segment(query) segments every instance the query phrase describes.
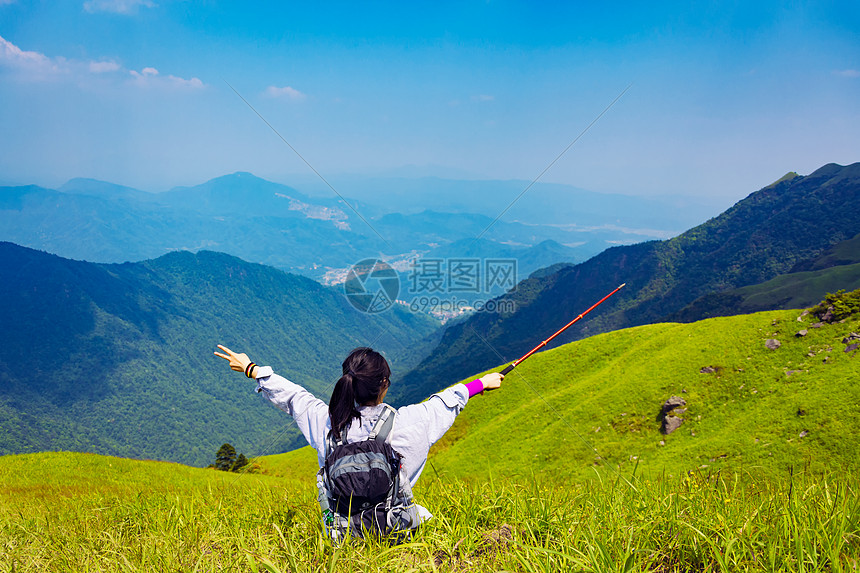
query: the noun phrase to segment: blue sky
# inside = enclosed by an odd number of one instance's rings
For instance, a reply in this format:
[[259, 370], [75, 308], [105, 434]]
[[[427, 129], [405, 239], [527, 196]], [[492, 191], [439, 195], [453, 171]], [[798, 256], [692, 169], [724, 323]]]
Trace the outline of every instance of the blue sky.
[[230, 84], [320, 172], [335, 180], [347, 174], [378, 175], [412, 173], [487, 179], [533, 179], [629, 85], [624, 95], [541, 179], [600, 191], [647, 195], [672, 194], [735, 200], [792, 170], [805, 174], [828, 162], [860, 162], [860, 2], [832, 2], [572, 3], [472, 1], [420, 3], [286, 3], [248, 7], [252, 3], [97, 0], [66, 2], [0, 1], [0, 183], [56, 186], [73, 176], [94, 177], [150, 190], [193, 184], [239, 169], [288, 184], [310, 174], [308, 169], [226, 84]]

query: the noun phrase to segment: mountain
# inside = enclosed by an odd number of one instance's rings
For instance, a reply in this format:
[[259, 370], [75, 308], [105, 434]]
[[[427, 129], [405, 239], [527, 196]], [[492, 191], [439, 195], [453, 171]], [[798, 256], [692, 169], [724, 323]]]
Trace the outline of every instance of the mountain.
[[[423, 196], [410, 198], [425, 204], [419, 212], [404, 214], [392, 210], [397, 202], [381, 206], [350, 199], [347, 204], [327, 188], [325, 197], [310, 196], [293, 187], [264, 180], [242, 171], [190, 187], [179, 187], [163, 193], [150, 193], [92, 179], [73, 179], [56, 190], [37, 187], [0, 187], [0, 239], [75, 259], [110, 263], [150, 259], [179, 250], [216, 250], [321, 280], [331, 274], [344, 274], [351, 265], [370, 256], [402, 261], [468, 239], [471, 245], [477, 236], [483, 241], [482, 256], [498, 258], [513, 247], [538, 250], [524, 257], [540, 264], [582, 261], [614, 244], [623, 244], [672, 235], [674, 228], [637, 230], [633, 222], [616, 213], [597, 215], [584, 207], [579, 216], [569, 216], [563, 225], [494, 220], [504, 206], [481, 199], [492, 196], [498, 201], [502, 193], [494, 182], [461, 186], [459, 200], [490, 213], [448, 213], [444, 187], [435, 201], [427, 197], [432, 188], [423, 187]], [[579, 209], [578, 195], [557, 194], [556, 210]], [[377, 199], [388, 202], [386, 190], [399, 184], [379, 182]], [[537, 245], [547, 240], [560, 244], [551, 250]], [[524, 197], [517, 208], [527, 205]]]
[[[574, 222], [583, 227], [615, 226], [619, 227], [679, 231], [706, 218], [718, 209], [715, 202], [706, 199], [692, 200], [688, 198], [670, 197], [650, 198], [608, 193], [600, 193], [562, 184], [521, 180], [487, 180], [461, 179], [426, 176], [404, 177], [379, 177], [340, 176], [331, 178], [334, 186], [346, 195], [375, 205], [386, 213], [416, 214], [428, 209], [455, 214], [477, 214], [495, 219], [507, 206], [511, 208], [500, 217], [503, 222], [521, 222], [533, 225], [568, 225]], [[318, 196], [330, 196], [331, 191], [318, 180], [309, 179], [304, 186]]]
[[435, 351], [406, 377], [402, 392], [396, 399], [411, 401], [471, 372], [480, 371], [492, 365], [516, 359], [621, 283], [628, 285], [579, 326], [573, 328], [555, 340], [556, 345], [601, 332], [660, 321], [704, 295], [763, 282], [788, 272], [800, 263], [820, 256], [825, 250], [860, 233], [860, 162], [845, 167], [829, 163], [808, 176], [789, 176], [748, 196], [719, 216], [672, 239], [611, 248], [581, 264], [563, 267], [549, 275], [540, 274], [519, 283], [514, 291], [501, 297], [503, 313], [482, 312], [448, 328]]
[[707, 318], [776, 309], [793, 309], [811, 306], [821, 299], [823, 293], [835, 292], [841, 289], [849, 291], [860, 288], [860, 234], [853, 238], [839, 243], [824, 251], [820, 256], [797, 264], [790, 272], [761, 283], [702, 296], [677, 312], [670, 315], [668, 319], [686, 322], [690, 322]]
[[228, 369], [226, 362], [212, 355], [218, 343], [246, 353], [326, 399], [340, 373], [340, 363], [353, 347], [368, 345], [386, 352], [397, 377], [410, 368], [426, 351], [438, 324], [427, 317], [398, 308], [373, 316], [355, 310], [340, 291], [308, 279], [216, 252], [177, 252], [139, 263], [99, 264], [75, 261], [8, 243], [0, 244], [0, 454], [42, 450], [73, 450], [206, 465], [220, 445], [228, 441], [249, 455], [288, 449], [301, 442], [290, 418], [253, 393], [253, 383]]

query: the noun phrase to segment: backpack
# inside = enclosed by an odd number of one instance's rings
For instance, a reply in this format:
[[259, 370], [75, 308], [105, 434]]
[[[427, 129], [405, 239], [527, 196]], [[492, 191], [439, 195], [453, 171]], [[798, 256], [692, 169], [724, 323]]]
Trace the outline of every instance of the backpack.
[[383, 411], [366, 440], [352, 443], [346, 443], [346, 429], [336, 440], [330, 431], [326, 443], [326, 453], [324, 465], [317, 474], [318, 498], [323, 514], [323, 526], [336, 541], [348, 536], [363, 537], [366, 532], [376, 535], [386, 535], [397, 532], [410, 532], [418, 527], [419, 521], [409, 482], [401, 477], [401, 456], [392, 447], [388, 440], [397, 412], [390, 405], [384, 405]]

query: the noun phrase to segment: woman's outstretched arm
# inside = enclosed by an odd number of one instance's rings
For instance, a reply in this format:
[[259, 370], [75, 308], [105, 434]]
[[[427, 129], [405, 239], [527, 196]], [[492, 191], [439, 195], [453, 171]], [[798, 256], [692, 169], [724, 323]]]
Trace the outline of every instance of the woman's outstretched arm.
[[328, 421], [329, 417], [327, 404], [302, 387], [273, 372], [270, 366], [258, 366], [244, 353], [236, 353], [219, 343], [218, 348], [224, 352], [214, 352], [215, 355], [229, 361], [232, 370], [245, 373], [248, 377], [257, 380], [257, 392], [261, 393], [277, 407], [291, 415], [309, 444], [315, 448], [320, 456], [324, 456], [326, 434], [328, 430]]

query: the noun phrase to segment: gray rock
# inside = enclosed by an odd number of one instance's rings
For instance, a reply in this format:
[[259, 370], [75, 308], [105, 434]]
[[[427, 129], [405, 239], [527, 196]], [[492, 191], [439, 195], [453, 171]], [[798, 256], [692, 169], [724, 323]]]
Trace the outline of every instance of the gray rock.
[[778, 349], [781, 345], [780, 341], [779, 341], [775, 339], [767, 339], [765, 343], [765, 345], [768, 349], [773, 350], [774, 350]]
[[810, 328], [817, 328], [815, 329], [821, 328], [823, 327], [823, 323], [819, 322], [811, 325]]
[[848, 344], [855, 340], [860, 340], [860, 334], [854, 333], [856, 332], [851, 332], [847, 337], [843, 338], [842, 343], [844, 344]]
[[808, 334], [808, 330], [807, 329], [803, 329], [799, 331], [798, 331], [795, 336], [798, 337], [804, 337]]
[[679, 428], [683, 424], [683, 419], [675, 416], [666, 416], [663, 420], [661, 432], [666, 435], [670, 434]]
[[674, 409], [681, 406], [686, 406], [686, 402], [683, 398], [676, 396], [672, 396], [664, 402], [661, 408], [661, 413], [665, 415]]
[[854, 351], [860, 348], [860, 344], [856, 343], [855, 343], [846, 347], [844, 351], [846, 353]]
[[713, 367], [709, 366], [705, 366], [700, 369], [700, 373], [707, 374], [715, 373], [716, 371], [717, 370]]

